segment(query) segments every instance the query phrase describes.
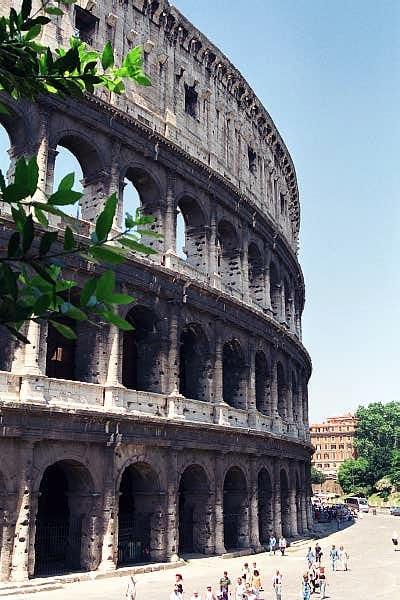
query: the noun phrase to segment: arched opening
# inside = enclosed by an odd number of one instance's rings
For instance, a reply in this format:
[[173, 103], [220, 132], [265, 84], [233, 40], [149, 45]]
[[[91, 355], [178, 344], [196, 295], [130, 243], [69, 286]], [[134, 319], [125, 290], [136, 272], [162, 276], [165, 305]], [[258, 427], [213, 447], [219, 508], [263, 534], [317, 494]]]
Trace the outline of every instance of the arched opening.
[[262, 545], [267, 545], [269, 537], [273, 530], [273, 517], [272, 494], [272, 483], [268, 471], [263, 467], [258, 474], [258, 512], [259, 534], [259, 540]]
[[290, 532], [289, 513], [290, 509], [289, 488], [287, 475], [285, 470], [283, 468], [280, 473], [280, 479], [281, 513], [281, 520], [282, 532], [285, 537], [290, 537]]
[[7, 129], [0, 122], [0, 169], [2, 173], [5, 180], [7, 180], [7, 176], [10, 166], [10, 156], [9, 154], [12, 143]]
[[157, 526], [158, 516], [161, 510], [161, 492], [158, 477], [151, 467], [145, 463], [137, 463], [126, 468], [122, 475], [119, 490], [118, 543], [118, 566], [129, 565], [141, 562], [149, 562], [153, 557], [153, 549], [156, 550], [163, 534], [162, 528]]
[[278, 407], [278, 412], [280, 416], [283, 420], [286, 419], [287, 413], [287, 389], [285, 373], [282, 365], [279, 361], [277, 364], [277, 384], [278, 404], [277, 409]]
[[130, 389], [153, 392], [160, 392], [160, 364], [159, 360], [160, 348], [160, 341], [156, 325], [156, 316], [152, 310], [142, 306], [135, 306], [128, 314], [126, 318], [135, 328], [131, 331], [125, 331], [123, 335], [122, 383], [125, 386]]
[[263, 263], [261, 254], [256, 244], [255, 243], [251, 243], [248, 248], [248, 271], [249, 291], [251, 299], [260, 304], [264, 304], [264, 286]]
[[242, 470], [237, 467], [230, 468], [225, 477], [223, 493], [224, 493], [223, 507], [224, 529], [224, 545], [227, 550], [238, 548], [248, 547], [248, 509], [247, 486], [245, 477]]
[[218, 236], [217, 240], [218, 246], [218, 273], [220, 274], [222, 281], [225, 285], [234, 287], [236, 289], [240, 290], [241, 272], [239, 243], [237, 234], [232, 224], [225, 220], [222, 220], [218, 225]]
[[207, 382], [208, 384], [207, 371], [208, 343], [201, 327], [196, 324], [190, 324], [184, 327], [180, 337], [179, 387], [179, 390], [182, 395], [188, 398], [205, 401], [207, 400]]
[[186, 196], [180, 199], [178, 205], [176, 239], [176, 250], [178, 255], [182, 258], [186, 260], [188, 264], [200, 270], [205, 271], [207, 267], [206, 238], [205, 231], [205, 225], [203, 212], [197, 202], [192, 198]]
[[270, 268], [270, 295], [271, 307], [273, 315], [275, 319], [280, 320], [281, 318], [281, 286], [280, 281], [276, 267], [274, 263], [271, 263]]
[[211, 512], [209, 506], [209, 483], [205, 472], [203, 468], [197, 465], [192, 465], [184, 471], [181, 477], [179, 487], [179, 553], [206, 553], [210, 543], [210, 518]]
[[[68, 339], [61, 334], [50, 322], [48, 325], [47, 343], [46, 360], [46, 374], [48, 377], [61, 379], [76, 380], [76, 339]], [[66, 316], [57, 320], [62, 324], [68, 326], [74, 331], [76, 331], [76, 322]]]
[[72, 216], [78, 216], [86, 221], [95, 222], [102, 209], [105, 198], [101, 159], [96, 148], [84, 138], [77, 135], [66, 135], [59, 139], [52, 165], [51, 154], [48, 163], [48, 181], [45, 189], [49, 193], [57, 188], [60, 181], [67, 173], [75, 172], [74, 190], [83, 191], [83, 196], [77, 205], [70, 207], [69, 211]]
[[257, 351], [255, 358], [255, 377], [256, 399], [256, 406], [257, 410], [266, 415], [271, 415], [270, 381], [270, 375], [267, 361], [265, 355], [262, 351]]
[[[75, 174], [73, 189], [78, 192], [84, 193], [84, 188], [82, 184], [83, 178], [84, 177], [80, 163], [74, 154], [68, 148], [61, 146], [57, 146], [57, 154], [54, 167], [54, 179], [53, 190], [57, 189], [60, 182], [66, 175], [72, 172]], [[81, 216], [81, 208], [80, 203], [74, 204], [76, 205], [63, 207], [63, 211], [73, 217], [80, 218]]]
[[223, 401], [235, 408], [246, 409], [245, 376], [245, 368], [244, 359], [240, 344], [237, 339], [233, 339], [224, 343], [223, 350]]
[[87, 568], [85, 553], [88, 553], [83, 541], [88, 535], [88, 522], [92, 506], [92, 495], [94, 491], [91, 477], [85, 466], [75, 461], [64, 460], [55, 463], [46, 469], [41, 480], [39, 491], [38, 508], [36, 519], [35, 550], [35, 561], [34, 576], [48, 576]]
[[[161, 195], [158, 186], [152, 177], [143, 169], [139, 167], [129, 167], [126, 172], [124, 181], [120, 191], [120, 200], [118, 208], [117, 221], [120, 227], [123, 225], [125, 216], [124, 213], [128, 212], [134, 216], [137, 208], [140, 208], [140, 211], [143, 216], [151, 216], [155, 219], [152, 223], [141, 226], [142, 231], [148, 230], [154, 233], [163, 234], [163, 208], [161, 202]], [[164, 239], [152, 237], [143, 233], [141, 242], [159, 252], [163, 252]]]

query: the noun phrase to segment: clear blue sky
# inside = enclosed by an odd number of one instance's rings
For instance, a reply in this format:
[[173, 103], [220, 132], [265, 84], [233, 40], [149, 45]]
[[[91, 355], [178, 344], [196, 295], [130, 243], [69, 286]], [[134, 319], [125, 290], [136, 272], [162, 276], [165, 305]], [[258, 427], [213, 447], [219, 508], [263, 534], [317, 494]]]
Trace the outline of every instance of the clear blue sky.
[[303, 340], [311, 355], [314, 369], [309, 388], [310, 417], [313, 421], [352, 410], [368, 402], [399, 400], [400, 292], [399, 260], [400, 254], [400, 2], [385, 0], [254, 0], [248, 3], [235, 0], [175, 0], [174, 5], [219, 47], [241, 71], [271, 115], [282, 135], [295, 163], [300, 191], [301, 209], [301, 260], [306, 282], [306, 306], [303, 319]]
[[[360, 404], [378, 401], [400, 400], [398, 385], [400, 330], [400, 278], [399, 274], [400, 220], [399, 192], [400, 188], [399, 150], [400, 140], [400, 2], [385, 0], [302, 0], [254, 0], [248, 3], [237, 0], [176, 0], [175, 5], [228, 56], [244, 75], [275, 121], [290, 151], [297, 170], [302, 210], [300, 258], [306, 281], [306, 306], [303, 319], [303, 340], [312, 357], [314, 369], [309, 388], [311, 421], [353, 410]], [[8, 144], [0, 138], [0, 160]], [[67, 171], [76, 167], [69, 161]]]

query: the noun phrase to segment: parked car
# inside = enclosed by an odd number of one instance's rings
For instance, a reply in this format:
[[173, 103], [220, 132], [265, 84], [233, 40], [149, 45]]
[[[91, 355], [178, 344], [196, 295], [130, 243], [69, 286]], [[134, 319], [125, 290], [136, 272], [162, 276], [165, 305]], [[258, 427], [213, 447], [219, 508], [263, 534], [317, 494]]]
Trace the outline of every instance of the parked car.
[[400, 516], [400, 506], [394, 506], [390, 507], [390, 514], [397, 516]]

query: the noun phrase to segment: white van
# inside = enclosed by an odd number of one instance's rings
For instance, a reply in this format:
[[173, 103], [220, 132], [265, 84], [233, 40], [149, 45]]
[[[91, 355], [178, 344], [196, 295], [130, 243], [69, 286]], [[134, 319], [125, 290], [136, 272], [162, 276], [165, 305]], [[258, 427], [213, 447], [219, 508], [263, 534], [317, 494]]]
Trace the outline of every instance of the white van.
[[362, 497], [349, 497], [344, 500], [345, 505], [350, 509], [368, 513], [369, 511], [369, 507], [367, 499]]

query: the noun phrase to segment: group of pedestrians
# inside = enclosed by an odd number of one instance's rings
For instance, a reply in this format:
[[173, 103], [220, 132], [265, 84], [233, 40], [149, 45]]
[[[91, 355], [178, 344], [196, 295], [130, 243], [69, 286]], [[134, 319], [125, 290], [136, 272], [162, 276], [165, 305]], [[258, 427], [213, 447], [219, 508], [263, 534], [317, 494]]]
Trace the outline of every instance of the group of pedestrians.
[[[190, 597], [191, 600], [261, 600], [261, 595], [264, 590], [260, 572], [256, 562], [252, 562], [252, 567], [246, 562], [243, 566], [241, 574], [236, 579], [232, 581], [227, 571], [224, 571], [217, 587], [209, 583], [203, 592], [195, 590]], [[174, 588], [170, 595], [170, 600], [184, 600], [183, 580], [182, 575], [178, 573], [175, 577], [175, 583]], [[274, 591], [276, 600], [282, 600], [282, 574], [278, 568], [271, 580], [272, 591]]]
[[[307, 564], [307, 572], [304, 572], [302, 584], [302, 600], [309, 600], [311, 595], [319, 590], [320, 599], [326, 598], [326, 586], [327, 584], [326, 569], [321, 563], [322, 562], [323, 550], [317, 541], [314, 551], [310, 546], [306, 554]], [[339, 570], [348, 571], [348, 564], [349, 556], [343, 545], [338, 548], [333, 544], [329, 551], [329, 558], [333, 572]]]
[[287, 547], [287, 542], [284, 536], [280, 536], [278, 542], [274, 534], [272, 532], [271, 534], [268, 541], [269, 551], [270, 556], [271, 554], [275, 555], [277, 550], [281, 553], [282, 557], [283, 556], [285, 555], [285, 551]]

